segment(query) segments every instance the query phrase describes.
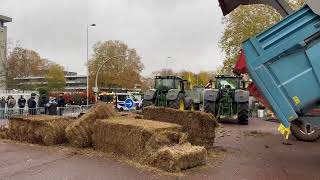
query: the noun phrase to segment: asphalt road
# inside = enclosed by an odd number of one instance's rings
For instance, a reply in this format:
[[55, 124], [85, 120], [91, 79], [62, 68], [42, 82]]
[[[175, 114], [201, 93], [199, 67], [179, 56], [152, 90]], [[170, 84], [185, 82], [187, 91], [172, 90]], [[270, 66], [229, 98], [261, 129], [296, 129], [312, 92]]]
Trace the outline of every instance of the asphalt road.
[[249, 126], [239, 126], [235, 124], [223, 124], [223, 128], [219, 132], [215, 144], [215, 148], [210, 151], [210, 156], [207, 166], [185, 171], [179, 174], [169, 174], [158, 171], [151, 168], [141, 167], [135, 164], [117, 160], [113, 157], [108, 156], [88, 150], [79, 151], [75, 149], [64, 147], [45, 147], [14, 142], [6, 140], [0, 140], [0, 179], [5, 180], [9, 179], [18, 180], [78, 180], [115, 179], [219, 179], [227, 179], [266, 180], [273, 179], [286, 180], [303, 179], [320, 180], [320, 142], [312, 143], [297, 142], [293, 137], [290, 141], [294, 144], [290, 146], [282, 145], [282, 138], [277, 132], [278, 124], [273, 122], [267, 122], [260, 120], [252, 119]]

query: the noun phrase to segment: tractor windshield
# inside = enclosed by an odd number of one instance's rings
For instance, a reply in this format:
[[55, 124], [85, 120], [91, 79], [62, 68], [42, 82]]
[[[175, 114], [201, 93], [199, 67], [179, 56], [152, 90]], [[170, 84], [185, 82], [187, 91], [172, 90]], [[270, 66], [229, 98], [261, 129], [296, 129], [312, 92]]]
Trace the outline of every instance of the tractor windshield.
[[180, 82], [174, 79], [156, 79], [155, 82], [155, 89], [165, 88], [169, 89], [173, 89], [177, 88], [179, 89], [180, 84], [178, 83]]
[[216, 88], [218, 89], [227, 88], [229, 87], [231, 89], [235, 89], [239, 87], [239, 82], [237, 78], [217, 78]]

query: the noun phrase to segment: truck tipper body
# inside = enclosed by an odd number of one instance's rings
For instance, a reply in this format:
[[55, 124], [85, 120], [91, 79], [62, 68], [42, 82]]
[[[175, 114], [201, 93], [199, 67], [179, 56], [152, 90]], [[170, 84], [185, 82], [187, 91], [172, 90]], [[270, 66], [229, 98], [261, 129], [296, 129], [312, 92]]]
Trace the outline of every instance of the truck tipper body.
[[235, 72], [240, 73], [248, 73], [253, 82], [248, 88], [251, 94], [273, 111], [285, 128], [291, 127], [291, 130], [298, 139], [306, 141], [313, 141], [320, 138], [320, 117], [309, 112], [320, 104], [320, 1], [316, 0], [307, 0], [305, 5], [294, 13], [287, 4], [286, 6], [284, 0], [238, 0], [234, 1], [226, 0], [219, 0], [221, 8], [224, 14], [228, 14], [239, 5], [256, 4], [265, 4], [273, 6], [284, 18], [279, 22], [263, 32], [245, 41], [243, 44], [240, 57], [235, 67]]
[[[260, 92], [267, 101], [279, 119], [286, 127], [290, 127], [290, 122], [302, 117], [320, 101], [320, 16], [314, 12], [307, 4], [299, 10], [295, 12], [267, 30], [260, 34], [251, 38], [244, 42], [243, 47], [248, 73]], [[309, 122], [316, 126], [320, 124], [320, 119]]]

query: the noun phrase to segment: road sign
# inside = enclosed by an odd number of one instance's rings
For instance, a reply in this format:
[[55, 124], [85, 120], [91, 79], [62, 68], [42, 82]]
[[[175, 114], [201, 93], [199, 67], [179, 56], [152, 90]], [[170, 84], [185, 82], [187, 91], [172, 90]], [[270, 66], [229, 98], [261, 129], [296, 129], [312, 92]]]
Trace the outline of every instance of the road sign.
[[134, 103], [132, 99], [129, 98], [125, 100], [125, 107], [129, 109], [131, 109], [133, 107]]

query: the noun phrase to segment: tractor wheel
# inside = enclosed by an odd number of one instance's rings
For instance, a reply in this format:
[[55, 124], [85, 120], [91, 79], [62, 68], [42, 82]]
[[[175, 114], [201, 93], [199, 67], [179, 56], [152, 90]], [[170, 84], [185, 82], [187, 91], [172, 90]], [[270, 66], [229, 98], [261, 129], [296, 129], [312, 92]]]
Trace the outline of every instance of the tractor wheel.
[[204, 112], [214, 114], [212, 115], [216, 116], [215, 111], [215, 102], [213, 101], [205, 101], [204, 104]]
[[142, 108], [147, 107], [153, 105], [153, 101], [151, 100], [143, 100], [142, 104]]
[[196, 111], [200, 111], [200, 104], [198, 103], [194, 105], [195, 112]]
[[301, 141], [308, 142], [312, 142], [317, 141], [320, 137], [320, 129], [314, 129], [310, 126], [301, 122], [302, 121], [296, 120], [292, 122], [290, 129], [292, 133], [295, 138]]
[[237, 109], [238, 111], [238, 124], [243, 125], [248, 125], [249, 111], [249, 106], [248, 102], [243, 102], [245, 103], [238, 103]]
[[176, 109], [180, 109], [178, 110], [184, 111], [186, 107], [185, 98], [184, 94], [180, 93], [177, 97], [176, 100], [170, 101], [168, 102], [168, 106], [171, 108]]

